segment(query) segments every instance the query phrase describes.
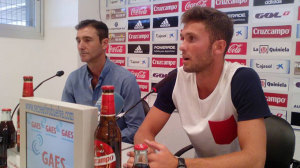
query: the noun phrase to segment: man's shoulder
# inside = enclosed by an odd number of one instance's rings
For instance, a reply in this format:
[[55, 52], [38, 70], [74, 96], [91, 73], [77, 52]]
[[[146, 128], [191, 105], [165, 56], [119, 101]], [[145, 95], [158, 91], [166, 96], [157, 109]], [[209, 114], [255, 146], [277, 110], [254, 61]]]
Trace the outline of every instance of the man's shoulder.
[[71, 72], [69, 76], [69, 78], [73, 79], [77, 78], [81, 78], [82, 80], [82, 78], [87, 72], [87, 65], [85, 65], [87, 64], [83, 65], [77, 69]]

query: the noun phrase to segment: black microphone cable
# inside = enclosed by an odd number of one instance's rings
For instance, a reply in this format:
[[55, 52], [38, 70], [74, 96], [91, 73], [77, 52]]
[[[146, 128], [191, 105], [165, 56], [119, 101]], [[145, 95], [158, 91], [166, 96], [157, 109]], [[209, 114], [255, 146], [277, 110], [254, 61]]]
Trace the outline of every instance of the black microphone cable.
[[[52, 77], [46, 79], [46, 80], [43, 81], [38, 85], [34, 88], [33, 92], [37, 89], [45, 82], [57, 76], [60, 77], [64, 74], [64, 71], [57, 71], [57, 72], [54, 76], [50, 76]], [[11, 116], [13, 119], [14, 114], [16, 110], [19, 106], [19, 102], [14, 109], [12, 114]]]
[[116, 120], [120, 119], [121, 118], [128, 112], [141, 102], [143, 100], [151, 94], [155, 92], [156, 94], [160, 88], [167, 82], [168, 82], [174, 78], [176, 75], [177, 77], [177, 69], [175, 69], [173, 70], [163, 79], [155, 85], [153, 86], [152, 90], [143, 97], [136, 103], [132, 106], [126, 111], [122, 113], [120, 113], [117, 115], [116, 116]]

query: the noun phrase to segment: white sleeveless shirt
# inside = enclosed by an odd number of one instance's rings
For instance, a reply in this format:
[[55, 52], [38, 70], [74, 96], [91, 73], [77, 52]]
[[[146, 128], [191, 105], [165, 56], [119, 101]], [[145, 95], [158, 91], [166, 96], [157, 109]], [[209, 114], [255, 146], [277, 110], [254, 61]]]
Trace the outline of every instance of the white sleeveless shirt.
[[198, 157], [208, 157], [221, 155], [241, 150], [240, 148], [237, 136], [237, 112], [232, 102], [231, 95], [231, 81], [233, 76], [238, 68], [243, 67], [237, 63], [231, 63], [225, 62], [221, 76], [215, 89], [206, 99], [199, 99], [196, 81], [196, 74], [184, 72], [182, 67], [178, 68], [177, 78], [172, 95], [173, 102], [179, 112], [180, 119], [185, 130], [195, 150]]

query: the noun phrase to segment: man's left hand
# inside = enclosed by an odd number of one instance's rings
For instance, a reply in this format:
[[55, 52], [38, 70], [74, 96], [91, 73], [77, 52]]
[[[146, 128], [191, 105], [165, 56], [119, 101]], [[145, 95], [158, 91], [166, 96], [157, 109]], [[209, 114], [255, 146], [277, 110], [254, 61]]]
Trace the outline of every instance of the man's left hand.
[[176, 168], [178, 164], [178, 159], [169, 151], [167, 147], [154, 141], [145, 140], [145, 143], [151, 148], [156, 151], [149, 154], [148, 155], [149, 166], [152, 168]]

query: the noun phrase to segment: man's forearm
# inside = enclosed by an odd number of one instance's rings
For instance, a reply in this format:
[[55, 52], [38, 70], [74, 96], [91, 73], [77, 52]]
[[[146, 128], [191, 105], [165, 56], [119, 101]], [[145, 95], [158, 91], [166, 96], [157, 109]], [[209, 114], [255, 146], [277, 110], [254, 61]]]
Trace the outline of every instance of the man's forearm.
[[134, 144], [139, 144], [144, 143], [145, 138], [146, 139], [150, 140], [154, 140], [155, 138], [155, 136], [148, 133], [146, 133], [143, 131], [139, 129], [136, 134], [134, 138]]

